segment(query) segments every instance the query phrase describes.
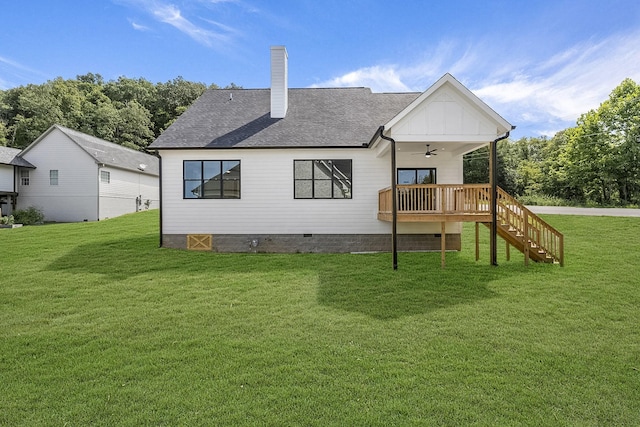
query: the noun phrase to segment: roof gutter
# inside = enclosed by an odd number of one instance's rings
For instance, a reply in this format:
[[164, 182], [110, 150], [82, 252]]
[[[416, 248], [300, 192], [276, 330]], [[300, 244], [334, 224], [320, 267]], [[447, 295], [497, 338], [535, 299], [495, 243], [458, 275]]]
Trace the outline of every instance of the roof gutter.
[[397, 271], [397, 205], [396, 194], [397, 190], [396, 169], [396, 141], [392, 138], [384, 135], [384, 124], [378, 128], [378, 130], [372, 139], [372, 142], [379, 137], [380, 138], [389, 141], [391, 144], [391, 183], [392, 205], [392, 257], [393, 269]]

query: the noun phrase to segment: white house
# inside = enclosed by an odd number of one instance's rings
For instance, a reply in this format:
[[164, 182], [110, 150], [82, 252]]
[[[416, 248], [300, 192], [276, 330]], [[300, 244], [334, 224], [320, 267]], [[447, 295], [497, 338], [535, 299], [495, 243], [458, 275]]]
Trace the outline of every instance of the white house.
[[35, 169], [20, 168], [17, 183], [17, 207], [21, 209], [32, 206], [42, 209], [46, 221], [69, 222], [102, 220], [147, 208], [157, 208], [159, 204], [159, 192], [158, 187], [159, 165], [158, 159], [154, 156], [134, 150], [73, 130], [55, 124], [20, 153], [20, 158], [35, 166]]
[[[208, 90], [151, 145], [161, 157], [161, 225], [162, 245], [168, 247], [202, 247], [220, 251], [244, 251], [253, 250], [279, 252], [389, 250], [392, 225], [381, 208], [382, 190], [391, 186], [395, 174], [399, 184], [461, 184], [463, 180], [463, 155], [487, 144], [510, 131], [513, 127], [448, 73], [423, 93], [372, 93], [368, 88], [292, 89], [287, 88], [287, 51], [282, 45], [271, 48], [272, 83], [270, 89]], [[401, 221], [396, 232], [402, 249], [440, 248], [440, 236], [445, 229], [447, 248], [460, 249], [461, 221]], [[391, 138], [396, 144], [396, 166], [392, 173]], [[441, 204], [434, 195], [423, 195], [419, 199]]]
[[[512, 126], [448, 73], [422, 93], [373, 93], [367, 88], [288, 89], [287, 52], [283, 46], [271, 47], [271, 89], [209, 89], [159, 137], [150, 146], [161, 158], [161, 246], [229, 252], [248, 251], [275, 252], [340, 252], [442, 249], [460, 249], [461, 222], [492, 223], [491, 204], [493, 188], [488, 185], [463, 185], [463, 155], [507, 136]], [[525, 207], [509, 211], [518, 202], [510, 199], [500, 205], [501, 224], [510, 224], [501, 230], [506, 240], [522, 231], [508, 219], [518, 217]], [[501, 200], [510, 196], [500, 193]]]
[[36, 168], [27, 161], [23, 159], [19, 156], [21, 150], [8, 147], [0, 146], [0, 215], [11, 215], [15, 209], [17, 201], [18, 174], [20, 169], [31, 170]]

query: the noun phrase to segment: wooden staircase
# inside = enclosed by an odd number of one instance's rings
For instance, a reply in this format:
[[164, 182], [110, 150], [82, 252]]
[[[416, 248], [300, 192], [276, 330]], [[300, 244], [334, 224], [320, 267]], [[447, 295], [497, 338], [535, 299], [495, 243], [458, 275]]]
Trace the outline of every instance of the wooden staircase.
[[[525, 265], [530, 259], [536, 262], [555, 263], [564, 266], [564, 235], [554, 228], [532, 212], [503, 190], [498, 187], [497, 216], [498, 228], [497, 232], [506, 242], [520, 251], [525, 255]], [[489, 228], [491, 223], [485, 223]]]

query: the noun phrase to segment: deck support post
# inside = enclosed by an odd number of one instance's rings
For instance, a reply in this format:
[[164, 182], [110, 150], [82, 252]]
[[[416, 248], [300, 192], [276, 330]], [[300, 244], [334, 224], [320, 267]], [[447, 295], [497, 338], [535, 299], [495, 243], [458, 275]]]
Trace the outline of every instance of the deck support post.
[[529, 220], [527, 210], [524, 210], [523, 221], [523, 237], [522, 237], [524, 256], [524, 260], [525, 266], [529, 266], [530, 253], [529, 255], [530, 247], [529, 233], [528, 224]]
[[490, 194], [491, 206], [491, 216], [490, 239], [490, 264], [497, 267], [497, 190], [497, 143], [495, 139], [490, 145], [490, 157], [489, 161], [490, 171], [490, 178], [491, 190]]
[[479, 253], [479, 223], [477, 222], [475, 222], [475, 260], [478, 261], [479, 259], [480, 254]]
[[441, 268], [445, 268], [446, 260], [446, 222], [441, 222]]

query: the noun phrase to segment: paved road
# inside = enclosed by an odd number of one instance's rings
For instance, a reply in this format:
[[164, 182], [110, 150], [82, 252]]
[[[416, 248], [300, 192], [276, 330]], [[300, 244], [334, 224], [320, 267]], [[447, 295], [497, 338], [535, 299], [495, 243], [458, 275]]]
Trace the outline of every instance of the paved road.
[[554, 214], [571, 215], [594, 216], [609, 216], [632, 217], [640, 217], [640, 209], [612, 208], [587, 208], [567, 207], [545, 206], [527, 206], [533, 213], [540, 214]]

